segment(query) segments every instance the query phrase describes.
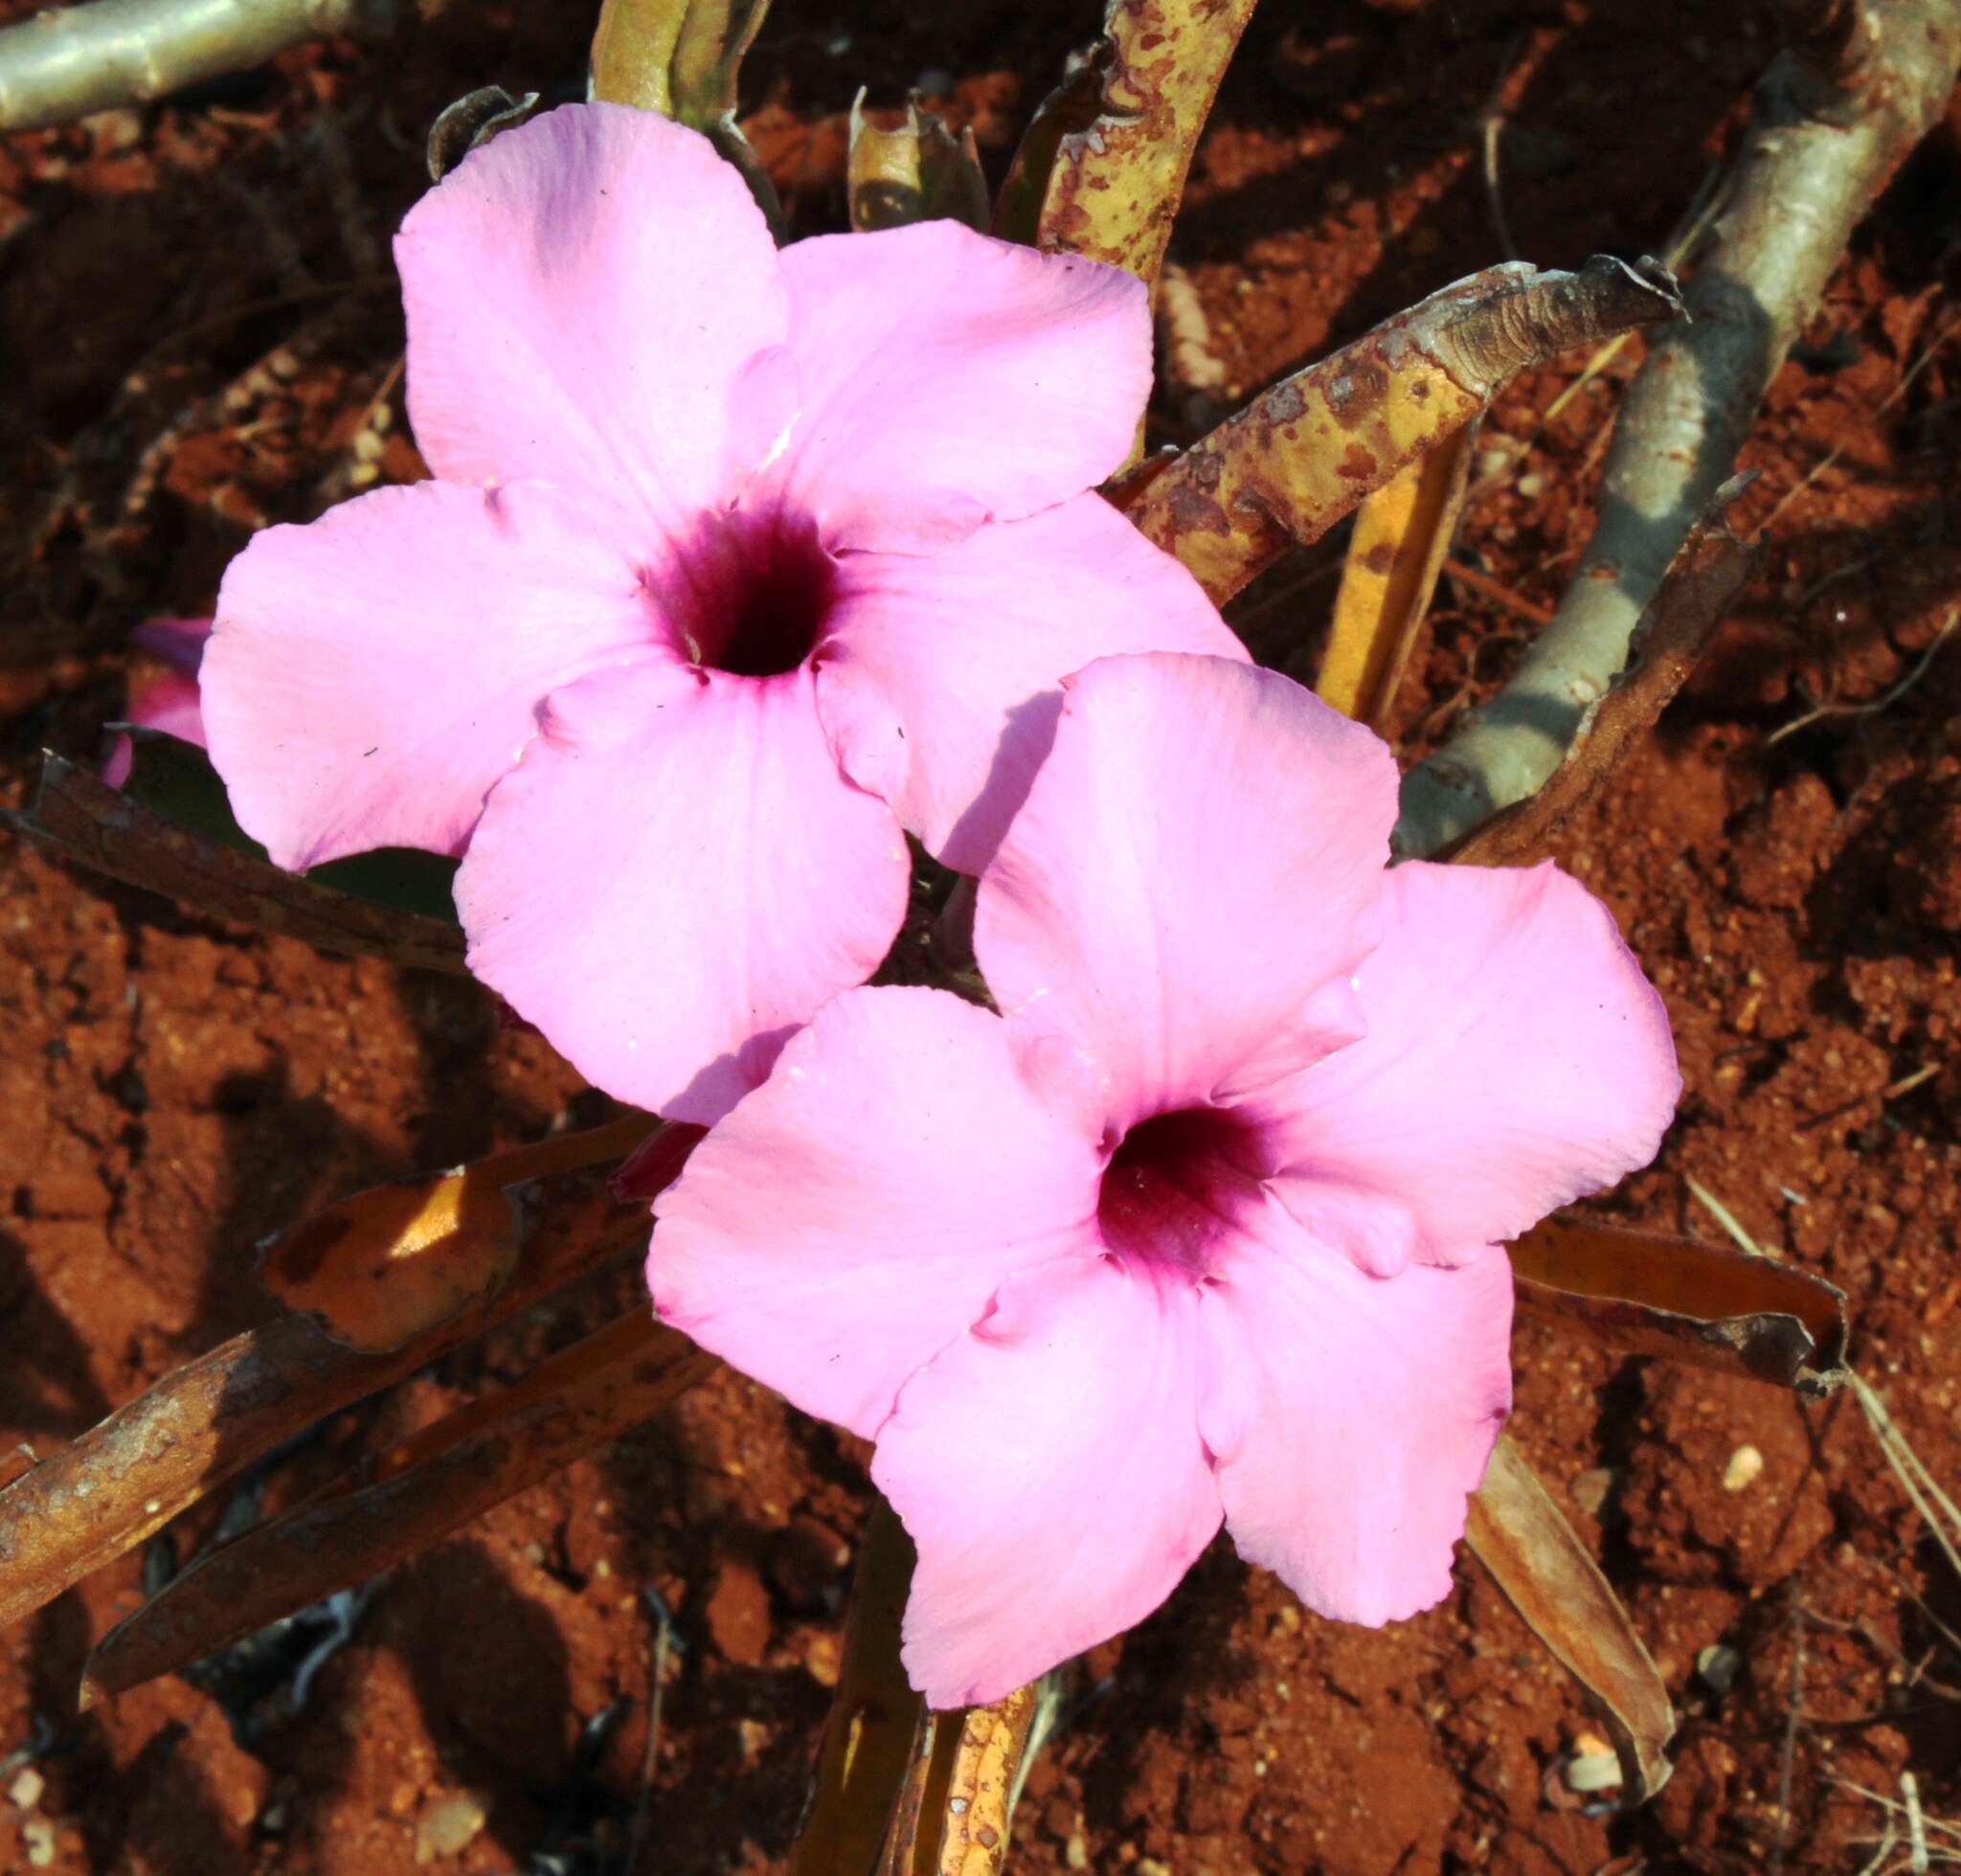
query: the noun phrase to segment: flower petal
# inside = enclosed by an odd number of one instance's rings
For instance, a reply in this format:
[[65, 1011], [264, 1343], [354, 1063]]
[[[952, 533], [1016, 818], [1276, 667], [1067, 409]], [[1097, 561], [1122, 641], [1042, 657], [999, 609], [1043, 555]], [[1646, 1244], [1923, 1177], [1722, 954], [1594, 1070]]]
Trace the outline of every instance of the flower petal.
[[989, 858], [1047, 752], [1060, 706], [1059, 681], [1100, 656], [1128, 651], [1187, 651], [1246, 661], [1245, 650], [1195, 581], [1177, 561], [1149, 543], [1101, 497], [1089, 493], [1015, 523], [984, 525], [959, 546], [938, 555], [846, 554], [840, 563], [841, 591], [819, 679], [820, 708], [847, 774], [892, 804], [903, 824], [947, 865], [977, 875]]
[[1452, 1548], [1464, 1529], [1467, 1495], [1476, 1488], [1510, 1403], [1509, 1331], [1513, 1292], [1508, 1259], [1494, 1247], [1453, 1271], [1416, 1265], [1392, 1277], [1375, 1277], [1313, 1243], [1272, 1204], [1232, 1245], [1200, 1300], [1200, 1425], [1216, 1461], [1228, 1528], [1243, 1557], [1275, 1571], [1309, 1607], [1327, 1616], [1372, 1625], [1408, 1616], [1439, 1601], [1450, 1588]]
[[553, 694], [525, 759], [494, 789], [456, 881], [457, 903], [470, 940], [469, 964], [597, 1086], [669, 1119], [711, 1124], [765, 1076], [782, 1042], [830, 996], [863, 982], [879, 964], [903, 918], [909, 872], [906, 846], [889, 809], [841, 778], [818, 724], [808, 669], [763, 682], [650, 662], [599, 672]]
[[886, 986], [850, 992], [829, 1003], [787, 1047], [766, 1084], [741, 1102], [695, 1152], [681, 1182], [661, 1202], [647, 1277], [661, 1317], [803, 1409], [873, 1437], [907, 1378], [981, 1318], [1002, 1280], [1036, 1262], [1093, 1251], [1100, 1160], [1095, 1143], [1059, 1125], [1017, 1071], [1001, 1019], [944, 991]]
[[227, 569], [200, 676], [208, 744], [241, 825], [290, 870], [387, 844], [456, 852], [470, 834], [485, 794], [534, 733], [536, 706], [554, 686], [650, 638], [656, 630], [633, 567], [583, 509], [546, 486], [523, 484], [490, 492], [426, 483], [376, 491], [342, 505], [308, 526], [278, 526], [257, 535]]
[[978, 889], [975, 950], [998, 1004], [1016, 1023], [1068, 1034], [1101, 1066], [1117, 1123], [1250, 1087], [1293, 1071], [1356, 1033], [1347, 979], [1378, 937], [1376, 912], [1396, 802], [1396, 769], [1385, 743], [1279, 674], [1220, 659], [1152, 653], [1099, 661], [1070, 681], [1051, 751]]
[[1131, 275], [1098, 262], [996, 240], [946, 219], [880, 232], [813, 237], [785, 248], [780, 259], [792, 300], [790, 346], [800, 369], [801, 405], [781, 468], [787, 500], [819, 521], [831, 547], [930, 553], [957, 543], [986, 518], [1013, 520], [1085, 491], [1116, 468], [1128, 454], [1152, 383], [1152, 337], [1147, 290]]
[[1391, 870], [1384, 897], [1386, 936], [1358, 972], [1367, 1036], [1256, 1098], [1286, 1169], [1275, 1187], [1298, 1215], [1338, 1205], [1373, 1231], [1401, 1231], [1405, 1254], [1436, 1263], [1521, 1232], [1553, 1209], [1647, 1164], [1657, 1149], [1681, 1089], [1664, 1006], [1599, 900], [1549, 862], [1529, 870], [1461, 868], [1411, 862]]
[[552, 109], [478, 149], [410, 212], [394, 243], [408, 322], [407, 397], [417, 442], [439, 477], [467, 483], [541, 477], [599, 501], [639, 500], [665, 526], [732, 500], [786, 425], [795, 404], [794, 370], [780, 347], [788, 329], [788, 302], [768, 227], [740, 176], [703, 137], [652, 112], [598, 102]]
[[1165, 1291], [1100, 1257], [1052, 1264], [1004, 1283], [996, 1311], [905, 1384], [896, 1413], [880, 1435], [872, 1473], [915, 1541], [919, 1557], [903, 1627], [902, 1660], [934, 1708], [993, 1702], [1064, 1660], [1135, 1624], [1160, 1605], [1220, 1526], [1220, 1495], [1196, 1427], [1193, 1291]]

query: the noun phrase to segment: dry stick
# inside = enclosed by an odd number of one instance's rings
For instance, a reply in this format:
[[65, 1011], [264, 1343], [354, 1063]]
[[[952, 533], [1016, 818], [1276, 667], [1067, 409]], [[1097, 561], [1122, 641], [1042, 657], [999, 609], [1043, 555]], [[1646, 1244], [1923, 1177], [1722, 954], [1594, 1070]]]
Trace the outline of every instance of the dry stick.
[[1764, 740], [1767, 749], [1820, 720], [1837, 717], [1872, 715], [1883, 712], [1912, 690], [1926, 674], [1942, 646], [1961, 619], [1961, 612], [1950, 611], [1908, 674], [1879, 697], [1860, 704], [1819, 704], [1778, 729]]
[[98, 111], [150, 101], [200, 81], [260, 65], [282, 51], [311, 39], [344, 34], [379, 37], [394, 30], [400, 9], [393, 0], [97, 0], [91, 5], [50, 8], [0, 32], [0, 132], [56, 124]]
[[1726, 206], [1686, 297], [1691, 317], [1659, 333], [1627, 397], [1607, 463], [1596, 530], [1555, 619], [1504, 689], [1405, 780], [1396, 848], [1406, 854], [1429, 853], [1537, 789], [1556, 768], [1576, 729], [1626, 661], [1632, 632], [1689, 530], [1731, 470], [1763, 394], [1873, 198], [1943, 110], [1961, 63], [1961, 14], [1949, 0], [1856, 0], [1847, 9], [1847, 44], [1829, 72], [1794, 53], [1780, 57], [1758, 88], [1755, 117], [1735, 166]]
[[363, 1489], [327, 1496], [259, 1527], [193, 1564], [135, 1614], [109, 1631], [89, 1657], [80, 1693], [81, 1708], [164, 1673], [175, 1671], [326, 1595], [353, 1587], [645, 1420], [719, 1366], [716, 1359], [639, 1308], [541, 1364], [502, 1393], [475, 1403], [405, 1442], [405, 1462]]
[[464, 973], [464, 940], [461, 930], [440, 919], [362, 900], [184, 829], [129, 796], [50, 753], [46, 755], [36, 798], [25, 811], [0, 811], [0, 825], [42, 847], [56, 857], [165, 895], [195, 911], [301, 940], [336, 955], [379, 957], [403, 965], [454, 974]]
[[643, 1240], [650, 1224], [645, 1206], [619, 1202], [609, 1189], [607, 1169], [598, 1167], [538, 1182], [527, 1202], [537, 1223], [505, 1288], [398, 1351], [378, 1355], [351, 1351], [305, 1318], [286, 1314], [165, 1375], [153, 1387], [0, 1491], [0, 1628], [10, 1624], [154, 1533], [179, 1512], [294, 1434], [409, 1374]]
[[1680, 308], [1672, 275], [1651, 260], [1633, 265], [1595, 256], [1577, 273], [1540, 270], [1516, 262], [1490, 269], [1448, 286], [1329, 357], [1275, 385], [1176, 459], [1114, 495], [1144, 535], [1181, 559], [1217, 603], [1224, 603], [1296, 542], [1313, 541], [1422, 454], [1483, 411], [1497, 391], [1520, 370], [1627, 328], [1666, 319]]

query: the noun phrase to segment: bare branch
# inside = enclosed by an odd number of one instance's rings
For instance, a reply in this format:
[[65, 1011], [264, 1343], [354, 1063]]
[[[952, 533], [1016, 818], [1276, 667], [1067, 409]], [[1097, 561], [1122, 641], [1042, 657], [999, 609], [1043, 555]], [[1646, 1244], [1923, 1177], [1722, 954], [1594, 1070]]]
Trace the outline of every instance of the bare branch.
[[283, 50], [311, 39], [345, 34], [380, 37], [393, 31], [400, 11], [394, 0], [97, 0], [91, 5], [47, 9], [0, 32], [0, 132], [56, 124], [99, 111], [156, 99], [202, 80], [258, 66]]
[[650, 1224], [646, 1205], [620, 1200], [600, 1168], [545, 1178], [523, 1197], [537, 1221], [505, 1287], [391, 1354], [363, 1353], [338, 1343], [306, 1316], [283, 1315], [168, 1373], [144, 1393], [0, 1491], [0, 1627], [11, 1623], [152, 1534], [175, 1515], [282, 1442], [331, 1413], [393, 1384], [584, 1274], [643, 1243]]
[[641, 1307], [542, 1363], [507, 1389], [459, 1410], [411, 1436], [380, 1461], [375, 1480], [353, 1491], [330, 1491], [202, 1558], [102, 1639], [89, 1658], [80, 1694], [82, 1709], [163, 1673], [175, 1671], [334, 1591], [353, 1587], [641, 1423], [716, 1368], [718, 1362]]
[[1770, 378], [1815, 305], [1856, 225], [1902, 161], [1941, 114], [1961, 66], [1961, 14], [1949, 0], [1858, 0], [1846, 12], [1848, 29], [1828, 66], [1795, 52], [1778, 58], [1758, 87], [1754, 120], [1730, 173], [1726, 201], [1686, 296], [1688, 317], [1660, 333], [1629, 393], [1607, 461], [1596, 531], [1554, 620], [1502, 692], [1406, 780], [1396, 847], [1404, 853], [1430, 853], [1536, 789], [1553, 773], [1582, 721], [1626, 661], [1632, 633], [1691, 528], [1727, 477]]
[[23, 811], [0, 811], [0, 825], [39, 845], [56, 857], [173, 898], [191, 909], [300, 939], [335, 955], [380, 957], [404, 965], [456, 974], [464, 973], [464, 939], [460, 929], [433, 916], [373, 903], [273, 866], [270, 862], [190, 831], [55, 755], [48, 753], [34, 805]]

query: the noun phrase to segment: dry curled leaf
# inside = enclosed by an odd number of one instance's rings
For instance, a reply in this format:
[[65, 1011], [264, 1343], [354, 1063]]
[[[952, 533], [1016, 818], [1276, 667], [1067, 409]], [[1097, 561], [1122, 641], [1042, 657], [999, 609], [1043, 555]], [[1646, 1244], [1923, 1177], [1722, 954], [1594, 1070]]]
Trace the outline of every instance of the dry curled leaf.
[[995, 232], [1054, 251], [1077, 254], [1123, 268], [1155, 287], [1196, 146], [1226, 69], [1253, 11], [1254, 0], [1108, 0], [1103, 36], [1075, 59], [1063, 86], [1036, 113], [1003, 191]]
[[1470, 1500], [1466, 1541], [1518, 1614], [1588, 1693], [1609, 1729], [1622, 1766], [1624, 1800], [1636, 1805], [1658, 1793], [1672, 1770], [1664, 1751], [1676, 1724], [1665, 1687], [1625, 1610], [1592, 1559], [1508, 1435], [1499, 1435], [1481, 1487]]
[[866, 115], [862, 89], [850, 108], [846, 170], [849, 222], [854, 231], [868, 232], [945, 217], [978, 230], [987, 228], [989, 210], [987, 189], [971, 127], [955, 136], [943, 121], [910, 98], [898, 124], [888, 126]]
[[332, 1339], [362, 1352], [387, 1353], [426, 1333], [504, 1287], [534, 1226], [535, 1180], [620, 1161], [643, 1144], [659, 1123], [636, 1114], [600, 1128], [561, 1135], [433, 1177], [370, 1188], [265, 1241], [258, 1270], [261, 1285], [287, 1307], [312, 1316]]
[[1034, 1737], [1041, 1699], [1040, 1684], [1016, 1690], [999, 1703], [958, 1712], [922, 1712], [910, 1767], [876, 1876], [998, 1876], [1006, 1862], [1012, 1808], [1021, 1788], [1023, 1767]]
[[1832, 1392], [1843, 1380], [1847, 1332], [1843, 1293], [1827, 1281], [1783, 1263], [1667, 1234], [1632, 1231], [1554, 1216], [1532, 1229], [1510, 1247], [1521, 1313], [1579, 1331], [1619, 1353], [1656, 1356], [1783, 1386], [1813, 1397]]
[[1497, 267], [1454, 283], [1321, 361], [1279, 382], [1169, 463], [1128, 485], [1120, 504], [1145, 536], [1182, 560], [1217, 603], [1224, 603], [1296, 541], [1314, 541], [1370, 494], [1480, 414], [1496, 392], [1517, 372], [1564, 351], [1679, 311], [1673, 276], [1651, 260], [1631, 265], [1596, 256], [1578, 273], [1543, 272], [1518, 262]]

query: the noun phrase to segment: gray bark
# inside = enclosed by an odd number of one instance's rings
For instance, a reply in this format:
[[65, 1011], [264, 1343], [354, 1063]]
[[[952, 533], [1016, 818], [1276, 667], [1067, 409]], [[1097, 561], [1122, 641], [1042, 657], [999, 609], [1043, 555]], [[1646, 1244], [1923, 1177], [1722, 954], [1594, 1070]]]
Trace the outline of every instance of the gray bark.
[[47, 9], [0, 32], [0, 131], [40, 127], [159, 97], [211, 78], [252, 68], [292, 45], [339, 34], [380, 34], [394, 27], [397, 0], [95, 0], [91, 5]]
[[1626, 663], [1632, 632], [1689, 531], [1731, 471], [1767, 385], [1815, 305], [1859, 220], [1910, 150], [1940, 117], [1961, 64], [1961, 11], [1952, 0], [1860, 0], [1846, 11], [1846, 36], [1827, 67], [1792, 53], [1779, 57], [1758, 87], [1753, 121], [1726, 183], [1727, 205], [1684, 295], [1689, 316], [1653, 334], [1649, 357], [1631, 387], [1605, 466], [1596, 530], [1555, 616], [1508, 685], [1405, 780], [1395, 848], [1402, 855], [1426, 855], [1538, 789], [1555, 770], [1579, 725]]

